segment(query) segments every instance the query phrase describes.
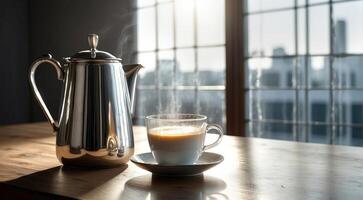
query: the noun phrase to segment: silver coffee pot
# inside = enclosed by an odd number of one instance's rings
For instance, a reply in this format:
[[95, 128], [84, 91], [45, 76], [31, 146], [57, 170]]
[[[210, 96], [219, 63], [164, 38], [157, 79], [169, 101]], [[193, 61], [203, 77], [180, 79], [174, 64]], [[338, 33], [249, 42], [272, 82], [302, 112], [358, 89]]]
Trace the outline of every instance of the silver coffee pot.
[[[89, 34], [88, 39], [90, 50], [81, 51], [66, 59], [63, 66], [49, 54], [36, 60], [30, 67], [30, 83], [36, 99], [56, 134], [56, 153], [59, 161], [66, 165], [95, 166], [112, 166], [125, 164], [134, 153], [134, 143], [132, 125], [132, 117], [134, 108], [135, 90], [137, 78], [137, 73], [142, 66], [138, 64], [122, 65], [120, 59], [106, 52], [97, 50], [98, 38], [97, 34]], [[35, 72], [38, 66], [44, 63], [51, 64], [55, 69], [57, 73], [58, 79], [63, 81], [63, 86], [60, 110], [59, 122], [55, 121], [44, 102], [35, 82]]]

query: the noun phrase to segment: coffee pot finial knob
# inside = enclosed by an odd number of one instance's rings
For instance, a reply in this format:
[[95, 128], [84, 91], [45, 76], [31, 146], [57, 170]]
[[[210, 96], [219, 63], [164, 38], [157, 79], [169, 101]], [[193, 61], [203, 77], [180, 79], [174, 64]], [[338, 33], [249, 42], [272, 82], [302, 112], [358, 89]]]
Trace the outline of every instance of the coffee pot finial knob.
[[96, 50], [98, 43], [98, 35], [96, 34], [89, 34], [88, 37], [88, 42], [91, 49], [91, 57], [94, 58], [96, 57]]

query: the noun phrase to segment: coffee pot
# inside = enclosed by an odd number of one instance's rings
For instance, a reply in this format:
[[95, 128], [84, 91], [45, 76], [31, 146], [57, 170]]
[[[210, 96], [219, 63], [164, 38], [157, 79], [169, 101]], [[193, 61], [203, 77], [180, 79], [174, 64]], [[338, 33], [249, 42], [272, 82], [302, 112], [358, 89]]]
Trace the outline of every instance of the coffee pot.
[[[32, 90], [37, 101], [56, 134], [56, 153], [59, 161], [66, 165], [91, 166], [113, 166], [125, 164], [134, 153], [134, 144], [132, 124], [132, 117], [134, 109], [135, 90], [137, 78], [137, 73], [142, 66], [138, 64], [122, 65], [121, 59], [116, 57], [109, 53], [97, 50], [98, 38], [97, 34], [89, 34], [88, 39], [90, 50], [81, 51], [68, 58], [64, 58], [65, 62], [63, 66], [49, 54], [38, 59], [31, 64], [29, 76]], [[39, 65], [47, 63], [55, 68], [59, 80], [63, 81], [63, 85], [60, 110], [59, 122], [55, 121], [44, 102], [35, 82], [35, 72]]]

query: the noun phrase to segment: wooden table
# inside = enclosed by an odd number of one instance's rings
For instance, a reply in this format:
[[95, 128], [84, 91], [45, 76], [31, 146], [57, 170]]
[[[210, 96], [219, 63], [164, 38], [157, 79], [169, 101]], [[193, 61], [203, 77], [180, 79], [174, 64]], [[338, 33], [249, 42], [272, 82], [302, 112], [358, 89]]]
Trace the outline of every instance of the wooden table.
[[[201, 175], [193, 177], [177, 178], [165, 178], [153, 176], [148, 172], [139, 168], [129, 161], [128, 168], [118, 168], [94, 170], [62, 167], [55, 156], [55, 137], [51, 132], [50, 126], [45, 123], [35, 123], [0, 127], [0, 198], [9, 197], [16, 199], [25, 198], [42, 199], [62, 199], [66, 198], [95, 199], [226, 199], [234, 200], [249, 199], [363, 199], [363, 148], [325, 145], [229, 136], [224, 137], [223, 142], [212, 151], [225, 155], [225, 161]], [[141, 127], [134, 127], [137, 153], [148, 151], [145, 128]]]

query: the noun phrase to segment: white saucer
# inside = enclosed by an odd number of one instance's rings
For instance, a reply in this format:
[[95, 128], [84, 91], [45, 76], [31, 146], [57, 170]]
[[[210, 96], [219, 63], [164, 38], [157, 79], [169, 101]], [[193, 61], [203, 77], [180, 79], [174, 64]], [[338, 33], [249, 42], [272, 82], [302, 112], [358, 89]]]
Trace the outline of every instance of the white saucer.
[[134, 155], [131, 159], [131, 161], [141, 168], [142, 168], [153, 173], [153, 174], [165, 176], [187, 176], [196, 175], [201, 173], [222, 162], [224, 159], [222, 155], [215, 153], [207, 152], [203, 152], [202, 154], [195, 164], [187, 165], [161, 165], [157, 164], [151, 152], [147, 152], [149, 153], [145, 153]]

